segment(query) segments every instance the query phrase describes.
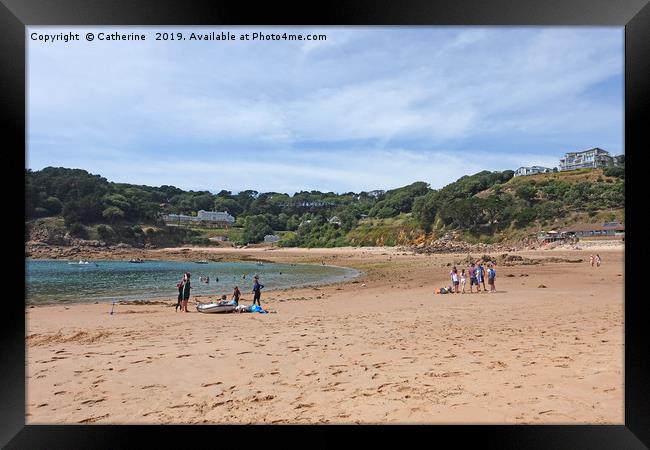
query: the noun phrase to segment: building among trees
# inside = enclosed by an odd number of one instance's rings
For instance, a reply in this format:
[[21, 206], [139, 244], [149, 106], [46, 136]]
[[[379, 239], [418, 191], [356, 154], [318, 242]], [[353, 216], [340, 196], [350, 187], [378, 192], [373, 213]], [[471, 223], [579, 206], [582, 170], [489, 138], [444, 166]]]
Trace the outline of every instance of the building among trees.
[[199, 210], [196, 216], [190, 216], [182, 214], [169, 214], [161, 216], [166, 224], [178, 224], [201, 223], [205, 223], [223, 226], [228, 226], [233, 225], [235, 221], [235, 217], [231, 216], [228, 212], [222, 212]]
[[616, 222], [607, 222], [602, 224], [577, 224], [566, 228], [560, 231], [568, 236], [586, 237], [589, 236], [613, 236], [620, 237], [624, 236], [625, 227], [623, 224]]
[[547, 167], [537, 166], [532, 166], [530, 167], [521, 167], [514, 172], [514, 176], [524, 176], [537, 174], [542, 173], [549, 173], [553, 170]]

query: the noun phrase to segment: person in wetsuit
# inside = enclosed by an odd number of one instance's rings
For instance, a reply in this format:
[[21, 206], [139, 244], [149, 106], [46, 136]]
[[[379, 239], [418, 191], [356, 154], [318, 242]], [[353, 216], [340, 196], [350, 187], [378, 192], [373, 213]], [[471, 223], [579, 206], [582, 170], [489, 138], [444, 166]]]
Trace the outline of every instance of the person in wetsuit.
[[256, 274], [254, 277], [253, 291], [254, 295], [253, 302], [253, 306], [257, 301], [257, 304], [261, 307], [260, 299], [261, 295], [261, 290], [264, 286], [263, 285], [259, 283], [259, 278]]

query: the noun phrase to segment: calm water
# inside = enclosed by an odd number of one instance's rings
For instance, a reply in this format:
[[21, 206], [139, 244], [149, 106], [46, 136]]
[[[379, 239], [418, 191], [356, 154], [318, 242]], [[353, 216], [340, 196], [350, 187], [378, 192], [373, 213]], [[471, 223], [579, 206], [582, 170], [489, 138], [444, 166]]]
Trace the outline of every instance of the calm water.
[[[176, 285], [184, 272], [190, 272], [192, 281], [191, 296], [220, 295], [225, 294], [230, 298], [234, 285], [239, 286], [243, 296], [249, 299], [254, 275], [258, 274], [265, 291], [276, 289], [299, 286], [332, 283], [355, 277], [359, 273], [352, 269], [317, 265], [265, 263], [259, 266], [254, 262], [211, 262], [206, 264], [178, 261], [148, 261], [138, 264], [121, 261], [90, 261], [91, 265], [72, 265], [60, 260], [26, 260], [27, 303], [34, 304], [72, 302], [85, 302], [163, 298], [176, 300], [178, 292]], [[200, 276], [209, 278], [209, 284], [198, 281]]]

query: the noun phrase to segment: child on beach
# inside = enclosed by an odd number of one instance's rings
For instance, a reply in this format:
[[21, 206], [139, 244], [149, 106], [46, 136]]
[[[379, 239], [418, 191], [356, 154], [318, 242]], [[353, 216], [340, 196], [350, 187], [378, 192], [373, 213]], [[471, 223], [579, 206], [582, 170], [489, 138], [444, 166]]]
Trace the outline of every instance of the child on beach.
[[183, 284], [185, 277], [178, 282], [180, 283], [177, 283], [178, 292], [177, 303], [175, 308], [175, 312], [178, 312], [178, 308], [182, 306], [183, 292]]
[[238, 306], [241, 293], [237, 286], [235, 286], [234, 289], [232, 296], [232, 301], [234, 302], [235, 306]]
[[592, 255], [591, 254], [589, 258], [590, 264], [593, 268], [594, 264], [594, 256]]
[[480, 286], [482, 281], [483, 281], [482, 276], [482, 272], [481, 267], [479, 262], [477, 262], [474, 269], [477, 288], [477, 292], [481, 292]]
[[485, 285], [485, 269], [483, 266], [481, 261], [477, 261], [477, 281], [482, 284], [484, 293], [485, 292], [487, 292], [487, 289]]
[[187, 307], [190, 295], [191, 286], [190, 279], [190, 273], [185, 273], [185, 275], [183, 283], [183, 293], [182, 300], [181, 311], [188, 312], [188, 311]]
[[490, 286], [490, 291], [488, 292], [492, 293], [496, 292], [495, 285], [496, 270], [494, 269], [492, 264], [489, 264], [487, 273], [488, 277], [488, 283]]
[[466, 278], [466, 274], [465, 269], [463, 269], [461, 270], [460, 279], [460, 284], [462, 287], [461, 293], [464, 294], [465, 292]]
[[601, 258], [598, 253], [597, 255], [596, 253], [596, 257], [595, 259], [597, 268], [598, 267], [600, 267], [601, 262]]
[[454, 293], [459, 293], [459, 281], [458, 272], [456, 266], [454, 266], [451, 271], [450, 274], [451, 279], [453, 288], [454, 288]]

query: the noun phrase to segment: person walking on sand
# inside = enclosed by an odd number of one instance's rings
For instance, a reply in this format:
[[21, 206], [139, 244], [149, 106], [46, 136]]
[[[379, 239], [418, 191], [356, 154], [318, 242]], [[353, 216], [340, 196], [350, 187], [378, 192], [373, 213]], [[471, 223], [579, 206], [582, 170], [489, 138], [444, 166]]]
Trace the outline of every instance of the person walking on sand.
[[598, 267], [600, 267], [601, 263], [601, 256], [600, 258], [599, 254], [596, 254], [595, 260], [597, 268]]
[[237, 285], [236, 287], [235, 285], [232, 296], [232, 301], [234, 302], [235, 306], [238, 306], [241, 293]]
[[495, 285], [496, 271], [491, 263], [490, 265], [489, 263], [487, 273], [488, 279], [488, 283], [490, 286], [490, 291], [488, 292], [492, 293], [496, 292]]
[[476, 285], [477, 287], [477, 292], [480, 292], [480, 290], [476, 276], [476, 268], [474, 263], [471, 263], [469, 270], [470, 282], [470, 293], [473, 293], [473, 286]]
[[255, 275], [254, 278], [253, 290], [254, 296], [253, 300], [253, 304], [254, 306], [257, 301], [258, 306], [262, 307], [261, 306], [260, 300], [261, 294], [261, 289], [264, 288], [264, 285], [260, 284], [258, 275]]
[[459, 293], [459, 279], [458, 272], [456, 266], [453, 266], [452, 271], [451, 269], [450, 275], [452, 283], [452, 286], [454, 290], [454, 293]]
[[589, 258], [590, 264], [593, 268], [594, 264], [594, 256], [592, 255], [591, 254]]
[[465, 293], [466, 279], [466, 273], [465, 269], [463, 269], [461, 270], [460, 279], [460, 284], [462, 288], [461, 293], [463, 294]]
[[185, 278], [183, 284], [183, 299], [182, 303], [181, 310], [185, 312], [189, 312], [188, 311], [187, 307], [190, 295], [191, 286], [190, 277], [190, 273], [186, 273]]

